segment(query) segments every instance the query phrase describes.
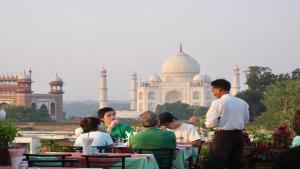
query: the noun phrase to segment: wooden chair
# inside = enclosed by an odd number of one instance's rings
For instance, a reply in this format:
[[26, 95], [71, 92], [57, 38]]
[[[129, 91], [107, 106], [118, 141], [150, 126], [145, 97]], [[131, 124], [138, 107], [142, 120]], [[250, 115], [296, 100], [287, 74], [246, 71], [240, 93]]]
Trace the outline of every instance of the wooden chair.
[[[111, 155], [105, 154], [101, 154], [95, 155], [95, 154], [93, 155], [83, 155], [81, 156], [85, 157], [86, 162], [86, 166], [87, 168], [96, 167], [110, 168], [112, 167], [125, 169], [125, 158], [129, 157], [132, 155], [124, 154], [123, 155], [121, 154], [116, 155], [110, 154]], [[116, 163], [119, 164], [120, 161], [121, 165], [113, 165]]]
[[24, 157], [25, 155], [27, 162], [28, 160], [29, 167], [72, 167], [76, 161], [77, 162], [79, 161], [75, 159], [68, 159], [65, 157], [70, 156], [72, 155], [70, 154], [61, 154], [57, 153], [59, 154], [24, 154]]
[[189, 164], [190, 164], [189, 168], [192, 169], [198, 169], [199, 167], [198, 168], [198, 163], [200, 159], [201, 155], [201, 150], [202, 144], [206, 141], [201, 140], [201, 143], [198, 148], [198, 153], [196, 161], [193, 166], [192, 163], [192, 158], [190, 158]]
[[157, 162], [160, 169], [171, 169], [172, 167], [173, 157], [174, 151], [177, 149], [141, 149], [133, 148], [134, 152], [141, 154], [153, 154], [156, 159]]

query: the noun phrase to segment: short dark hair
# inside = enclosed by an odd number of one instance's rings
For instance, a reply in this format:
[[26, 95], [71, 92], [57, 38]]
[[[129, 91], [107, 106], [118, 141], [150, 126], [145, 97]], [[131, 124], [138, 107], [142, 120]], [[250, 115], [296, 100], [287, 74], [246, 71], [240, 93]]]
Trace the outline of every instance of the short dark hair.
[[300, 109], [298, 110], [296, 110], [294, 114], [293, 121], [293, 128], [295, 132], [299, 137], [300, 133]]
[[167, 125], [165, 124], [169, 123], [173, 122], [174, 118], [176, 120], [178, 119], [170, 113], [168, 112], [162, 112], [164, 113], [160, 113], [159, 116], [159, 120], [161, 125]]
[[86, 117], [88, 118], [84, 118], [80, 123], [81, 128], [82, 126], [83, 132], [84, 133], [85, 133], [93, 131], [97, 131], [98, 129], [98, 125], [100, 125], [100, 119], [96, 117]]
[[215, 80], [211, 82], [211, 86], [223, 89], [224, 90], [229, 92], [231, 88], [231, 83], [228, 81], [224, 79], [218, 79], [216, 80]]
[[105, 107], [100, 109], [99, 109], [98, 113], [98, 117], [101, 119], [105, 117], [103, 116], [108, 112], [112, 111], [115, 112], [115, 110], [113, 108], [109, 107]]

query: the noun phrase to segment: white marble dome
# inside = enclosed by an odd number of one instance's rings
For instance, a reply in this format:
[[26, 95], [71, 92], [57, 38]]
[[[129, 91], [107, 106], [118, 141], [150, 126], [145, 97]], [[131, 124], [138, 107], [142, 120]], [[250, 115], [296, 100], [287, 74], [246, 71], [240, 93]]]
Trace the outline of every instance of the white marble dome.
[[208, 75], [204, 75], [203, 81], [204, 80], [206, 82], [211, 82], [212, 80]]
[[156, 74], [155, 73], [153, 74], [148, 77], [148, 82], [157, 82], [161, 81], [160, 77]]
[[172, 56], [163, 63], [161, 72], [163, 73], [161, 74], [168, 74], [185, 73], [190, 73], [195, 74], [200, 73], [200, 66], [198, 62], [194, 59], [182, 51], [182, 50], [180, 46], [180, 51], [176, 54]]
[[193, 77], [193, 81], [203, 81], [204, 77], [200, 74], [198, 74]]
[[63, 82], [63, 81], [56, 73], [56, 76], [51, 79], [50, 82]]
[[23, 74], [22, 74], [18, 76], [18, 80], [29, 80], [30, 78], [30, 76], [25, 73]]

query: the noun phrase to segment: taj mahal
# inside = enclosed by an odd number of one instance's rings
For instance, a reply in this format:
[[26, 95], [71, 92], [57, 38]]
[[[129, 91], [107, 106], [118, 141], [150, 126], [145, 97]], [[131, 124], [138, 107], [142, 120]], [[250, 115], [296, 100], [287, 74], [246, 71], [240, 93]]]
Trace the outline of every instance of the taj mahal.
[[[192, 105], [209, 107], [211, 103], [215, 98], [212, 94], [210, 84], [212, 80], [208, 75], [200, 73], [200, 65], [196, 60], [184, 52], [181, 45], [180, 46], [179, 51], [163, 62], [161, 69], [161, 76], [154, 74], [150, 75], [146, 81], [138, 83], [137, 80], [137, 73], [132, 73], [130, 80], [130, 111], [132, 111], [140, 113], [148, 110], [155, 111], [157, 104], [171, 103], [179, 101]], [[99, 107], [101, 108], [107, 106], [107, 72], [103, 67], [100, 73], [100, 92]], [[232, 85], [231, 94], [236, 95], [240, 90], [240, 75], [238, 66], [236, 64], [233, 68], [232, 79]]]

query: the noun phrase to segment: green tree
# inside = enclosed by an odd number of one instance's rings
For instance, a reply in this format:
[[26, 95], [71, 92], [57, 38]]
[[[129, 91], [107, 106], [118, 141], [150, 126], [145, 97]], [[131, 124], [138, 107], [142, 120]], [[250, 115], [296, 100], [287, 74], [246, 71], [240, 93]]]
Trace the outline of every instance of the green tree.
[[261, 98], [262, 100], [262, 93], [258, 92], [260, 91], [252, 90], [246, 90], [237, 94], [237, 98], [238, 97], [244, 100], [249, 104], [249, 108], [251, 121], [253, 120], [253, 117], [256, 117], [260, 115], [267, 110], [266, 109], [265, 105], [262, 103]]
[[237, 97], [238, 97], [244, 100], [249, 104], [251, 122], [255, 116], [256, 117], [260, 115], [267, 110], [265, 106], [262, 102], [263, 98], [263, 94], [267, 86], [268, 86], [276, 81], [277, 77], [276, 75], [272, 73], [272, 70], [268, 67], [254, 66], [250, 66], [246, 72], [246, 84], [248, 85], [248, 89], [239, 93], [238, 93]]
[[264, 94], [264, 98], [263, 103], [266, 105], [268, 113], [265, 113], [262, 117], [258, 118], [258, 122], [270, 128], [272, 128], [284, 123], [285, 124], [290, 124], [290, 120], [293, 114], [296, 110], [300, 108], [300, 80], [293, 80], [289, 79], [291, 80], [282, 81], [278, 81], [268, 87], [267, 88]]
[[16, 120], [16, 121], [25, 122], [47, 122], [52, 121], [47, 110], [39, 109], [41, 110], [36, 110], [34, 109], [21, 106], [20, 106], [9, 105], [4, 108], [7, 114], [7, 119]]
[[276, 75], [272, 73], [272, 70], [268, 67], [254, 66], [250, 66], [246, 72], [246, 83], [248, 86], [249, 90], [255, 90], [259, 92], [260, 93], [262, 93], [266, 88], [268, 86], [272, 83], [277, 80], [277, 79]]
[[292, 73], [291, 78], [294, 80], [300, 80], [300, 68], [298, 68], [293, 71], [292, 71], [291, 75]]
[[179, 119], [179, 120], [186, 119], [192, 116], [194, 112], [194, 108], [190, 106], [191, 105], [185, 103], [181, 103], [179, 100], [178, 102], [170, 103], [166, 103], [162, 105], [157, 105], [155, 113], [169, 112]]

